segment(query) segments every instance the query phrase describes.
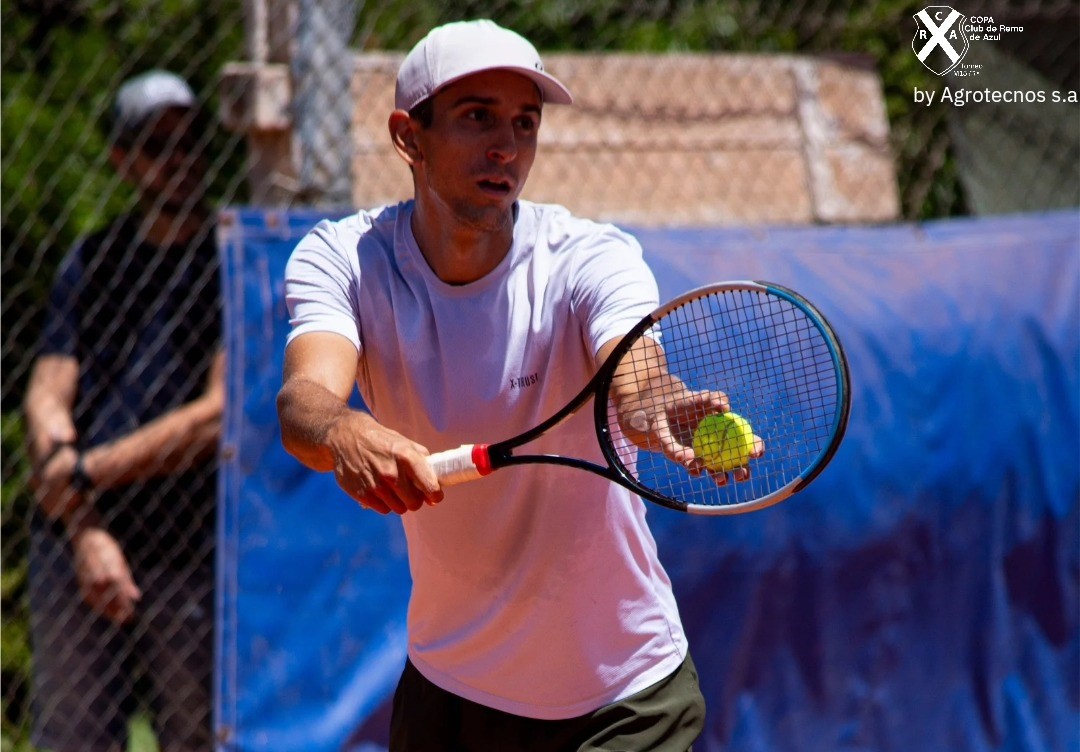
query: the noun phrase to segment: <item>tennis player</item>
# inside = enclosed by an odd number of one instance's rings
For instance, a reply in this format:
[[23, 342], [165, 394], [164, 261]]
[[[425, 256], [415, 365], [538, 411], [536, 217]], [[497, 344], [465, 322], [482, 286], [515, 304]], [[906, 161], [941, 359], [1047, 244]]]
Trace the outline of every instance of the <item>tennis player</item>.
[[[545, 106], [572, 104], [571, 92], [545, 70], [532, 43], [488, 20], [436, 27], [409, 53], [399, 70], [388, 135], [413, 177], [413, 199], [318, 225], [297, 246], [286, 269], [286, 293], [292, 321], [278, 406], [285, 447], [310, 468], [333, 473], [342, 489], [369, 510], [402, 515], [413, 581], [408, 617], [408, 659], [395, 695], [391, 731], [392, 750], [688, 750], [702, 729], [705, 709], [669, 579], [660, 563], [641, 500], [601, 477], [553, 466], [515, 467], [463, 486], [441, 489], [426, 456], [483, 437], [506, 437], [532, 427], [571, 400], [626, 331], [658, 304], [657, 286], [635, 239], [614, 227], [571, 216], [564, 208], [518, 200], [534, 160]], [[539, 438], [535, 449], [602, 461], [588, 411]], [[693, 451], [673, 444], [668, 416], [651, 408], [634, 416], [640, 443], [664, 446], [677, 462], [693, 463]], [[372, 414], [351, 410], [346, 403], [356, 383]], [[698, 396], [719, 412], [719, 395]]]

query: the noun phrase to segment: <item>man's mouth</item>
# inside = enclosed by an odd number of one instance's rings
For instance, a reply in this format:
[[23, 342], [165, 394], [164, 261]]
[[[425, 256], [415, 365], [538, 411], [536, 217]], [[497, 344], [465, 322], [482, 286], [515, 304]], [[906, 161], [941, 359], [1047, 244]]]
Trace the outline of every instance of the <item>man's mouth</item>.
[[497, 178], [487, 178], [478, 181], [478, 185], [484, 192], [501, 196], [508, 195], [512, 189], [512, 183], [508, 180]]

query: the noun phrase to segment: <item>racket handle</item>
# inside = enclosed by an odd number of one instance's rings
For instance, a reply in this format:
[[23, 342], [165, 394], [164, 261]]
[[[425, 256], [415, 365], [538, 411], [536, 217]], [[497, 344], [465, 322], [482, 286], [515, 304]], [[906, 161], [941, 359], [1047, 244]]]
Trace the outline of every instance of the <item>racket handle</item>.
[[478, 479], [492, 472], [488, 451], [488, 445], [484, 444], [475, 445], [467, 444], [454, 449], [437, 453], [429, 456], [428, 461], [443, 487], [459, 484]]

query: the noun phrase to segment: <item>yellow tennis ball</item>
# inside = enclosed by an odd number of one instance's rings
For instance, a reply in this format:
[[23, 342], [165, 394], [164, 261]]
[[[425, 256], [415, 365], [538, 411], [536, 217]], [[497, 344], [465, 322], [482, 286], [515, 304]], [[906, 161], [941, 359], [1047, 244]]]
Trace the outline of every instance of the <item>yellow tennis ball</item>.
[[708, 415], [701, 420], [693, 436], [693, 449], [696, 457], [704, 461], [706, 468], [713, 472], [728, 472], [747, 464], [754, 449], [754, 439], [753, 428], [747, 420], [737, 414], [729, 413]]

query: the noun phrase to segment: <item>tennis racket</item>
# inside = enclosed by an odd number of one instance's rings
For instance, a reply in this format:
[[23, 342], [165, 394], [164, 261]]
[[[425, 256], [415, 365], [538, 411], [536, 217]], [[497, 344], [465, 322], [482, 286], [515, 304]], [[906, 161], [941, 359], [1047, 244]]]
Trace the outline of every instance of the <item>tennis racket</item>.
[[[837, 450], [846, 429], [850, 403], [849, 375], [845, 355], [833, 330], [818, 310], [792, 290], [767, 282], [739, 281], [711, 285], [686, 293], [645, 317], [622, 339], [591, 380], [569, 404], [541, 424], [513, 438], [491, 444], [469, 444], [428, 457], [444, 487], [474, 480], [501, 468], [530, 463], [548, 463], [588, 470], [626, 487], [648, 501], [690, 514], [714, 515], [743, 513], [771, 506], [804, 489], [824, 469]], [[748, 461], [749, 479], [730, 483], [716, 473], [692, 472], [659, 451], [645, 451], [627, 440], [617, 418], [613, 381], [640, 368], [633, 355], [641, 350], [643, 337], [658, 345], [679, 392], [725, 392], [731, 411], [747, 419], [766, 447], [763, 455]], [[590, 398], [594, 398], [595, 429], [607, 466], [576, 458], [547, 454], [518, 454], [514, 452], [576, 413]], [[703, 408], [698, 415], [681, 416], [679, 443], [689, 447], [695, 426], [706, 414]]]

